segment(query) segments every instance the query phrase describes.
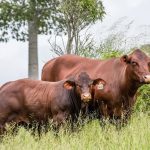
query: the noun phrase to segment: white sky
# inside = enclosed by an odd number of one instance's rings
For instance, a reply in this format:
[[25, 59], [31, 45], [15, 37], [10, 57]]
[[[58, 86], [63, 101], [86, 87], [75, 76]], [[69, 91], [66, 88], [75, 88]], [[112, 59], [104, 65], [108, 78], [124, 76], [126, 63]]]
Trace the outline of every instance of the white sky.
[[[103, 0], [104, 4], [107, 14], [103, 22], [103, 23], [98, 22], [96, 25], [94, 25], [90, 31], [98, 39], [101, 33], [103, 26], [110, 26], [118, 19], [122, 17], [127, 16], [129, 19], [134, 20], [134, 24], [136, 28], [136, 26], [145, 25], [150, 25], [150, 21], [149, 17], [150, 13], [150, 0]], [[28, 43], [17, 42], [14, 40], [10, 40], [10, 42], [6, 43], [0, 43], [0, 84], [2, 84], [8, 81], [27, 77], [28, 57]], [[39, 70], [41, 75], [41, 69], [45, 62], [51, 58], [53, 58], [52, 57], [50, 53], [50, 48], [47, 40], [48, 40], [49, 37], [43, 36], [39, 36], [39, 63], [40, 67]]]

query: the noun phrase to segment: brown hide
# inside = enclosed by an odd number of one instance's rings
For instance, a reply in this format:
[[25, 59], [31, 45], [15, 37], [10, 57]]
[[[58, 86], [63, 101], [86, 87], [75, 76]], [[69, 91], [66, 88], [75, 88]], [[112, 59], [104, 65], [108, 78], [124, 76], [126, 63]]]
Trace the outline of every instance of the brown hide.
[[60, 123], [64, 121], [69, 115], [78, 113], [76, 109], [80, 110], [80, 101], [78, 102], [79, 97], [74, 96], [76, 101], [76, 106], [74, 107], [70, 99], [69, 94], [69, 90], [66, 90], [63, 86], [63, 82], [65, 81], [61, 81], [56, 83], [52, 83], [41, 81], [37, 81], [25, 79], [21, 79], [23, 80], [18, 80], [10, 83], [4, 86], [0, 91], [0, 124], [1, 130], [3, 130], [5, 123], [11, 122], [13, 121], [17, 123], [21, 122], [32, 123], [32, 121], [36, 121], [39, 123], [46, 123], [50, 117], [55, 122]]
[[49, 81], [56, 81], [64, 79], [74, 74], [78, 74], [82, 71], [86, 71], [92, 79], [101, 77], [100, 78], [104, 79], [107, 83], [107, 87], [102, 91], [96, 90], [94, 98], [99, 103], [100, 113], [101, 115], [106, 116], [120, 118], [123, 112], [127, 116], [129, 116], [131, 109], [135, 102], [135, 94], [137, 90], [141, 85], [146, 83], [150, 83], [150, 59], [145, 53], [140, 50], [136, 50], [128, 56], [126, 55], [119, 58], [115, 58], [104, 60], [97, 60], [88, 58], [84, 58], [79, 56], [73, 55], [64, 55], [54, 59], [47, 62], [43, 68], [42, 73], [42, 80]]
[[93, 81], [90, 78], [84, 71], [77, 76], [73, 77], [69, 79], [56, 82], [50, 82], [34, 80], [24, 79], [14, 81], [4, 84], [0, 91], [0, 127], [2, 131], [6, 123], [12, 122], [21, 123], [19, 122], [31, 123], [36, 120], [39, 124], [43, 123], [47, 123], [49, 118], [53, 120], [58, 125], [64, 122], [66, 119], [71, 118], [72, 121], [75, 121], [77, 118], [81, 109], [81, 103], [88, 102], [91, 98], [92, 90], [93, 86], [95, 86], [101, 82], [105, 82], [101, 79], [97, 79]]

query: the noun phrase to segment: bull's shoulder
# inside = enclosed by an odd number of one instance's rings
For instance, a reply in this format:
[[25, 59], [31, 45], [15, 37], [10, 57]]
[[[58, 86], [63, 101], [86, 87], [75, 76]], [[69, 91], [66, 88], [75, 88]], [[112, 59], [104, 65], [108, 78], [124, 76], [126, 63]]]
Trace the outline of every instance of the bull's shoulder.
[[15, 90], [16, 89], [20, 89], [20, 88], [29, 86], [33, 87], [37, 85], [37, 83], [38, 85], [40, 81], [36, 80], [32, 80], [27, 78], [25, 79], [21, 79], [13, 81], [8, 82], [1, 86], [0, 89], [0, 90], [5, 89], [11, 89], [11, 88]]
[[10, 82], [7, 82], [0, 86], [0, 91], [2, 89], [11, 83], [13, 81], [8, 81]]

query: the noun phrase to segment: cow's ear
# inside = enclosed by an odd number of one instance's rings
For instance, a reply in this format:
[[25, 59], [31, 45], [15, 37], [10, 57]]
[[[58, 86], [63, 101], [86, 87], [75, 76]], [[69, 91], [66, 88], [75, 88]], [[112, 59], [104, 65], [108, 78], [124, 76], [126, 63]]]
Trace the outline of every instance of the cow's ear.
[[88, 83], [91, 85], [93, 84], [94, 80], [92, 80]]
[[106, 83], [103, 79], [99, 78], [94, 80], [93, 81], [93, 85], [96, 85], [98, 89], [100, 89], [101, 90], [105, 88], [103, 87], [107, 84]]
[[68, 90], [70, 90], [75, 86], [75, 82], [72, 80], [68, 80], [64, 82], [63, 87]]
[[119, 59], [123, 62], [128, 63], [129, 61], [128, 55], [124, 55]]

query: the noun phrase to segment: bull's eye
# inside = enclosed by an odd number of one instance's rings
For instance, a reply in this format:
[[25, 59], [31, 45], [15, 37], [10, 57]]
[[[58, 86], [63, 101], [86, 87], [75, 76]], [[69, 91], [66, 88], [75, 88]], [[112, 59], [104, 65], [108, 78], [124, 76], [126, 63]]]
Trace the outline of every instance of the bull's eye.
[[137, 66], [138, 65], [137, 62], [132, 61], [131, 63], [133, 66]]
[[78, 84], [77, 85], [80, 89], [82, 86]]

